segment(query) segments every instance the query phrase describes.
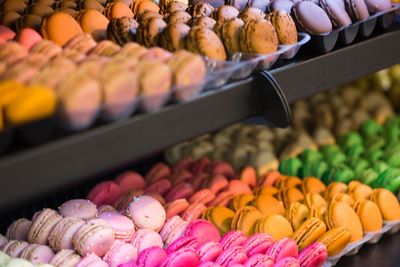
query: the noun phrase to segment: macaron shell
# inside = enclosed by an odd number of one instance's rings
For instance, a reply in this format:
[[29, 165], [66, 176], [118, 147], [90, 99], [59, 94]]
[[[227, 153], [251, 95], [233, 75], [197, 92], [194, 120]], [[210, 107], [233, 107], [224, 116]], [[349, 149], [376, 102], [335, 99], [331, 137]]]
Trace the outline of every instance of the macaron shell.
[[383, 221], [381, 213], [378, 206], [373, 202], [368, 200], [360, 200], [355, 203], [353, 207], [359, 218], [362, 224], [364, 232], [373, 232], [378, 231], [382, 228], [383, 224]]
[[[324, 222], [319, 219], [315, 218], [311, 218], [306, 221], [297, 229], [293, 235], [293, 238], [296, 242], [300, 250], [304, 248], [314, 242], [326, 232], [326, 226]], [[361, 230], [361, 238], [362, 236], [362, 228]], [[358, 217], [355, 219], [357, 219], [359, 223]]]
[[371, 200], [377, 204], [381, 212], [382, 216], [384, 220], [392, 221], [400, 219], [400, 210], [399, 203], [395, 195], [391, 192], [385, 189], [375, 189], [372, 194], [371, 196]]
[[286, 218], [281, 215], [277, 214], [273, 214], [264, 219], [260, 220], [258, 224], [257, 222], [256, 229], [257, 233], [265, 233], [271, 235], [274, 241], [280, 240], [281, 239], [285, 237], [289, 237], [293, 235], [293, 230], [289, 222]]
[[354, 242], [362, 239], [363, 235], [363, 230], [362, 225], [359, 218], [354, 210], [348, 205], [342, 202], [332, 201], [329, 205], [325, 216], [325, 220], [329, 229], [342, 226], [347, 227], [351, 233], [351, 237], [350, 242]]
[[157, 267], [161, 265], [167, 257], [167, 254], [164, 249], [157, 247], [151, 247], [142, 251], [139, 255], [137, 261], [137, 265], [140, 267]]
[[222, 235], [228, 232], [231, 228], [231, 223], [233, 218], [235, 214], [233, 211], [225, 207], [221, 206], [218, 206], [213, 208], [210, 212], [210, 215], [208, 219], [211, 220], [212, 223], [216, 225], [219, 231]]
[[298, 251], [299, 251], [295, 241], [293, 239], [289, 238], [283, 238], [268, 248], [268, 249], [265, 255], [272, 257], [275, 263], [276, 262], [286, 257], [297, 257], [298, 255]]
[[[79, 24], [75, 21], [73, 17], [65, 13], [59, 12], [60, 13], [55, 13], [51, 15], [44, 20], [42, 24], [41, 31], [44, 38], [54, 41], [58, 45], [62, 46], [72, 38], [79, 34], [83, 32]], [[61, 28], [64, 30], [60, 31], [60, 29]]]
[[292, 227], [294, 231], [298, 229], [303, 222], [308, 218], [310, 211], [307, 206], [302, 204], [299, 202], [293, 202], [295, 203], [291, 203], [290, 207], [286, 211], [286, 216], [291, 224]]
[[221, 237], [217, 229], [214, 225], [209, 222], [205, 220], [196, 220], [192, 222], [188, 225], [188, 226], [185, 233], [185, 236], [191, 236], [196, 238], [198, 246], [201, 246], [205, 243], [212, 241], [219, 242], [221, 238]]
[[267, 54], [276, 51], [278, 48], [278, 43], [279, 43], [277, 34], [274, 28], [270, 22], [264, 19], [258, 21], [252, 20], [246, 23], [245, 23], [244, 27], [241, 32], [240, 38], [242, 43], [246, 42], [245, 52], [256, 54]]
[[278, 201], [275, 197], [268, 195], [263, 194], [258, 196], [253, 200], [252, 205], [260, 210], [263, 214], [263, 215], [268, 216], [274, 214], [283, 214], [285, 213], [285, 209], [281, 202]]
[[326, 33], [332, 31], [332, 24], [329, 18], [322, 8], [310, 1], [301, 1], [296, 3], [293, 7], [293, 14], [296, 22], [301, 29], [311, 34], [321, 34]]
[[257, 221], [263, 218], [264, 216], [257, 208], [249, 206], [246, 206], [241, 209], [237, 211], [233, 219], [232, 220], [232, 226], [231, 224], [232, 229], [242, 230], [245, 234], [247, 236], [249, 236], [253, 234], [255, 230], [255, 226]]
[[155, 199], [151, 197], [147, 196], [141, 196], [141, 197], [134, 199], [129, 206], [129, 214], [132, 219], [137, 227], [141, 229], [150, 229], [155, 231], [159, 231], [165, 223], [166, 217], [166, 213], [164, 209], [160, 203]]
[[280, 44], [288, 45], [293, 44], [297, 42], [297, 31], [295, 23], [290, 15], [290, 14], [285, 11], [278, 10], [276, 11], [271, 12], [273, 13], [269, 13], [267, 19], [270, 20], [273, 25], [274, 26], [277, 33]]
[[349, 242], [350, 240], [351, 234], [349, 230], [345, 227], [337, 227], [330, 230], [329, 230], [316, 241], [323, 244], [327, 247], [327, 251], [329, 256], [333, 256], [341, 252]]

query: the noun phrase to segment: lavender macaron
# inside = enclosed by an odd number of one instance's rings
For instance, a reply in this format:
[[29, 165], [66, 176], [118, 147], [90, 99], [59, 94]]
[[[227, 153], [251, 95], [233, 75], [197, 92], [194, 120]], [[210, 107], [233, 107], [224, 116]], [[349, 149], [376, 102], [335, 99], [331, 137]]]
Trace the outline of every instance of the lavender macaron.
[[8, 228], [6, 233], [6, 237], [10, 240], [17, 240], [26, 241], [27, 239], [29, 230], [32, 224], [33, 223], [29, 220], [24, 218], [22, 218], [13, 222]]
[[320, 5], [324, 10], [330, 19], [333, 26], [334, 27], [343, 27], [347, 26], [351, 24], [351, 19], [344, 8], [343, 7], [337, 0], [320, 0], [319, 3]]
[[73, 237], [80, 227], [86, 223], [82, 219], [74, 217], [65, 217], [57, 223], [50, 233], [49, 238], [48, 236], [49, 246], [56, 252], [57, 252], [63, 249], [73, 249], [73, 245], [72, 243]]
[[363, 20], [369, 17], [369, 13], [368, 8], [364, 0], [344, 0], [346, 10], [350, 16], [353, 21], [356, 21]]
[[301, 1], [294, 5], [292, 10], [292, 14], [297, 25], [300, 29], [311, 34], [323, 34], [332, 31], [332, 24], [330, 19], [323, 9], [317, 5], [310, 1]]
[[2, 250], [4, 252], [12, 257], [19, 257], [21, 253], [29, 244], [28, 242], [15, 240], [12, 240], [5, 244]]
[[49, 263], [54, 256], [54, 253], [48, 246], [35, 244], [32, 244], [28, 246], [20, 253], [20, 258], [27, 260], [32, 263], [35, 264], [44, 264]]
[[71, 250], [62, 250], [55, 254], [55, 255], [49, 263], [50, 264], [55, 266], [56, 267], [74, 267], [80, 262], [81, 258], [75, 251]]
[[68, 201], [67, 201], [60, 206], [59, 208], [59, 212], [62, 216], [67, 217], [77, 217], [86, 220], [94, 218], [97, 216], [97, 209], [96, 205], [89, 200], [83, 199], [73, 199]]
[[133, 199], [133, 200], [129, 205], [127, 212], [129, 216], [133, 221], [136, 227], [143, 229], [149, 229], [153, 230], [157, 232], [160, 231], [164, 224], [166, 219], [166, 214], [165, 210], [161, 204], [155, 198], [148, 196], [144, 195]]
[[62, 218], [57, 212], [51, 209], [45, 209], [36, 216], [32, 222], [32, 225], [28, 233], [28, 238], [27, 238], [30, 243], [33, 243], [45, 245], [48, 243], [48, 237], [53, 228]]

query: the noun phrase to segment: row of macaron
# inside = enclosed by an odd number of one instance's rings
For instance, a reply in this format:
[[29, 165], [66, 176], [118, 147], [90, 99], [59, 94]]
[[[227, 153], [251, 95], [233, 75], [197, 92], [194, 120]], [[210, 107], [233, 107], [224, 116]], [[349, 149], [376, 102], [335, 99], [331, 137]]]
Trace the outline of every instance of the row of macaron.
[[[127, 237], [127, 219], [122, 220], [123, 216], [114, 211], [102, 211], [96, 219], [89, 219], [98, 212], [94, 204], [84, 200], [72, 200], [65, 203], [59, 208], [60, 214], [69, 215], [55, 223], [54, 218], [59, 216], [54, 210], [44, 209], [35, 215], [30, 227], [26, 227], [31, 223], [25, 219], [21, 219], [13, 223], [7, 231], [7, 236], [20, 239], [8, 241], [5, 237], [1, 236], [1, 250], [13, 257], [19, 257], [35, 264], [49, 263], [57, 267], [77, 266], [81, 267], [104, 266], [116, 267], [126, 262], [132, 266], [155, 266], [196, 266], [200, 263], [209, 264], [214, 260], [216, 265], [210, 266], [230, 266], [234, 263], [243, 263], [247, 266], [257, 266], [260, 261], [264, 261], [271, 266], [275, 263], [285, 266], [286, 261], [302, 266], [312, 266], [309, 262], [315, 260], [323, 264], [327, 257], [327, 249], [324, 244], [313, 244], [299, 253], [295, 241], [287, 238], [274, 242], [273, 238], [266, 234], [260, 234], [247, 238], [242, 231], [233, 231], [226, 234], [222, 239], [216, 226], [204, 220], [195, 220], [189, 223], [177, 216], [171, 217], [161, 229], [159, 234], [151, 229], [160, 218], [160, 209], [156, 210], [154, 205], [162, 206], [155, 200], [150, 197], [142, 196], [135, 201], [135, 207], [141, 206], [145, 211], [135, 211], [136, 215], [130, 217], [138, 219], [137, 212], [146, 214], [142, 219], [142, 224], [135, 224], [139, 227], [130, 243], [115, 238]], [[30, 240], [35, 232], [34, 244], [29, 245], [24, 239]], [[72, 243], [83, 258], [70, 249]], [[49, 247], [45, 245], [44, 236], [48, 236]], [[54, 244], [57, 248], [55, 255], [50, 247], [54, 248]], [[111, 227], [115, 230], [114, 234], [110, 234]], [[88, 220], [85, 225], [83, 218]], [[104, 222], [101, 218], [109, 219]], [[283, 260], [289, 256], [293, 258]], [[279, 252], [283, 248], [285, 252]], [[3, 263], [8, 259], [2, 259]]]
[[[355, 209], [347, 208], [349, 215], [344, 216], [353, 222], [359, 220], [356, 231], [352, 229], [356, 236], [350, 241], [354, 242], [362, 238], [362, 232], [372, 232], [379, 231], [383, 226], [383, 221], [395, 221], [400, 219], [400, 213], [399, 204], [396, 198], [390, 191], [383, 189], [372, 190], [369, 186], [356, 181], [351, 182], [348, 186], [344, 183], [332, 182], [328, 188], [317, 178], [309, 177], [302, 181], [300, 178], [284, 176], [277, 172], [271, 172], [257, 181], [254, 169], [250, 167], [243, 170], [239, 180], [228, 181], [221, 173], [229, 177], [235, 178], [234, 170], [228, 165], [220, 162], [211, 167], [211, 173], [219, 173], [204, 184], [206, 188], [202, 190], [199, 186], [190, 187], [190, 170], [198, 169], [200, 164], [205, 164], [207, 160], [196, 161], [185, 159], [173, 166], [173, 169], [178, 170], [175, 175], [164, 165], [156, 164], [146, 176], [146, 181], [152, 181], [156, 186], [148, 186], [157, 190], [149, 190], [145, 188], [144, 191], [150, 193], [165, 205], [168, 217], [179, 215], [189, 221], [200, 217], [211, 220], [215, 223], [222, 234], [228, 231], [240, 229], [250, 236], [255, 231], [268, 233], [277, 239], [292, 235], [307, 217], [317, 217], [324, 221], [328, 205], [334, 205], [338, 202], [345, 203]], [[111, 190], [113, 182], [109, 181], [98, 184], [89, 194], [89, 198], [96, 202], [101, 200], [100, 204], [110, 204], [117, 197], [110, 197], [119, 190]], [[137, 186], [129, 186], [125, 185], [124, 188], [134, 188], [133, 195], [141, 194], [139, 190], [144, 186], [144, 182], [136, 174]], [[253, 218], [252, 225], [248, 222], [239, 226], [236, 221], [250, 212], [249, 218]], [[116, 184], [121, 185], [121, 179], [127, 179], [133, 174], [125, 173], [117, 178]], [[174, 186], [169, 193], [166, 189], [168, 184], [165, 179], [169, 174], [172, 178], [170, 184]], [[132, 192], [128, 192], [128, 201], [132, 196]], [[116, 207], [120, 206], [121, 201], [116, 201]], [[229, 191], [223, 191], [224, 185]], [[342, 227], [343, 225], [331, 226], [334, 227]], [[197, 181], [192, 184], [202, 184]], [[373, 220], [369, 218], [373, 214]], [[296, 217], [291, 216], [296, 213]], [[343, 219], [340, 223], [344, 223]]]
[[296, 157], [283, 160], [280, 165], [280, 171], [285, 174], [292, 175], [297, 175], [302, 177], [311, 176], [315, 176], [322, 179], [327, 183], [334, 181], [339, 181], [347, 183], [352, 180], [357, 179], [373, 187], [384, 187], [396, 193], [400, 190], [400, 165], [399, 158], [400, 124], [399, 116], [396, 116], [389, 119], [382, 125], [373, 120], [369, 120], [362, 124], [360, 132], [350, 132], [344, 135], [338, 140], [338, 144], [322, 146], [316, 151], [307, 149]]
[[147, 49], [137, 44], [133, 43], [121, 47], [109, 41], [95, 42], [89, 34], [83, 34], [75, 37], [63, 48], [47, 40], [33, 39], [28, 37], [35, 35], [34, 31], [26, 29], [28, 45], [20, 35], [19, 42], [8, 41], [0, 45], [0, 57], [2, 61], [0, 105], [4, 110], [6, 122], [11, 125], [18, 125], [50, 116], [55, 112], [57, 106], [64, 121], [74, 129], [87, 128], [94, 122], [101, 110], [106, 120], [117, 120], [131, 115], [139, 104], [142, 110], [153, 111], [161, 107], [172, 95], [178, 100], [188, 99], [200, 92], [207, 71], [204, 60], [199, 56], [184, 50], [172, 53], [160, 48]]
[[[329, 93], [319, 94], [308, 101], [301, 101], [293, 106], [293, 126], [283, 129], [276, 129], [261, 125], [243, 124], [238, 124], [227, 127], [214, 134], [207, 134], [192, 140], [184, 142], [173, 147], [164, 153], [166, 161], [172, 164], [184, 157], [191, 157], [196, 159], [207, 157], [213, 160], [222, 160], [230, 163], [235, 170], [240, 170], [248, 165], [254, 166], [260, 176], [269, 170], [274, 170], [278, 169], [280, 159], [297, 156], [306, 149], [315, 150], [323, 146], [336, 144], [336, 139], [347, 132], [352, 131], [357, 131], [365, 121], [372, 119], [382, 124], [395, 113], [389, 98], [384, 95], [382, 91], [376, 89], [369, 91], [364, 79], [356, 84], [349, 85]], [[362, 84], [366, 85], [361, 88]]]

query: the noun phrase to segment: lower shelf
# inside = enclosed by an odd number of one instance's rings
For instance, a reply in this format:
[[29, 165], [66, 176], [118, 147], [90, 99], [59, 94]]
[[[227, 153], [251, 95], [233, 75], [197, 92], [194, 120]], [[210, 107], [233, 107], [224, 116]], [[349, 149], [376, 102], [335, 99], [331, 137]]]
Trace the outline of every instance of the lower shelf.
[[400, 255], [399, 251], [400, 243], [400, 232], [392, 235], [386, 235], [376, 244], [367, 244], [362, 247], [358, 254], [354, 255], [355, 256], [344, 257], [338, 262], [336, 266], [341, 267], [373, 267], [377, 266], [384, 267], [396, 267], [400, 266]]

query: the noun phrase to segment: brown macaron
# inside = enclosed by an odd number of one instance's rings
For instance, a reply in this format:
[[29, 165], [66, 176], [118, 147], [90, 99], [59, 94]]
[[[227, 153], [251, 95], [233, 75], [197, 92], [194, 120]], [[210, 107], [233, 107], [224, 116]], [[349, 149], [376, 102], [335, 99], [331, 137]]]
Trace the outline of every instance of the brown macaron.
[[64, 9], [70, 8], [71, 9], [77, 9], [78, 6], [76, 2], [74, 1], [56, 1], [52, 6], [56, 11], [60, 11]]
[[42, 18], [47, 16], [55, 12], [53, 8], [45, 4], [36, 3], [30, 5], [26, 8], [24, 13], [27, 14], [37, 15], [38, 16]]
[[110, 20], [114, 18], [124, 17], [125, 16], [130, 17], [134, 17], [134, 15], [130, 8], [126, 5], [123, 3], [118, 2], [114, 3], [109, 3], [104, 9], [103, 14]]
[[20, 31], [25, 28], [31, 28], [37, 31], [40, 31], [40, 27], [42, 22], [42, 18], [36, 15], [29, 14], [21, 17], [20, 18], [17, 23], [16, 28], [17, 26], [17, 31]]
[[1, 2], [1, 12], [16, 12], [22, 14], [27, 6], [27, 4], [22, 0], [5, 0]]
[[79, 10], [92, 9], [96, 10], [101, 13], [103, 13], [104, 9], [104, 6], [96, 0], [80, 0], [78, 4], [78, 8]]
[[278, 49], [278, 43], [279, 45], [278, 37], [274, 28], [271, 23], [267, 20], [262, 19], [257, 21], [256, 20], [252, 20], [245, 23], [241, 32], [240, 33], [240, 38], [241, 42], [240, 45], [243, 52], [255, 54], [266, 54], [274, 52]]
[[244, 21], [238, 18], [232, 18], [234, 19], [226, 20], [222, 26], [221, 31], [222, 41], [223, 39], [224, 44], [228, 51], [233, 52], [239, 52], [240, 50], [240, 33], [244, 25]]
[[239, 10], [232, 6], [227, 5], [223, 5], [216, 9], [212, 14], [212, 18], [214, 18], [218, 23], [218, 21], [222, 21], [238, 17], [239, 13]]
[[148, 20], [144, 23], [140, 25], [139, 26], [137, 30], [137, 36], [136, 38], [138, 42], [148, 47], [156, 46], [159, 42], [159, 37], [161, 33], [163, 30], [167, 25], [164, 20], [155, 17]]
[[207, 3], [199, 2], [195, 3], [197, 4], [192, 4], [189, 8], [189, 13], [193, 16], [191, 17], [202, 16], [210, 16], [213, 12], [215, 10], [213, 6]]
[[184, 40], [188, 34], [191, 28], [187, 25], [182, 23], [172, 23], [167, 26], [163, 31], [160, 36], [160, 44], [163, 48], [173, 52], [184, 48], [185, 45]]
[[107, 35], [106, 31], [107, 29], [107, 25], [109, 24], [109, 20], [101, 13], [98, 11], [94, 9], [88, 9], [90, 10], [85, 10], [81, 11], [77, 14], [76, 19], [79, 22], [83, 32], [92, 34], [95, 39], [99, 41], [105, 39], [106, 39]]
[[257, 8], [249, 7], [247, 8], [246, 8], [240, 12], [239, 17], [241, 19], [245, 22], [252, 20], [259, 20], [264, 19], [265, 15], [265, 13], [261, 10]]
[[198, 26], [205, 27], [211, 29], [213, 29], [216, 23], [216, 21], [210, 17], [200, 16], [196, 16], [198, 17], [193, 17], [186, 23], [192, 27]]
[[163, 1], [161, 0], [160, 2], [161, 10], [161, 14], [168, 14], [178, 10], [185, 11], [188, 9], [188, 5], [187, 4], [180, 1]]
[[15, 30], [16, 30], [16, 26], [17, 22], [21, 16], [20, 14], [14, 11], [10, 11], [2, 13], [0, 19], [0, 24], [10, 28], [10, 29]]
[[227, 60], [227, 55], [224, 46], [222, 42], [215, 32], [209, 29], [204, 27], [193, 27], [189, 32], [187, 39], [186, 45], [187, 49], [193, 52], [198, 53], [207, 57], [210, 59], [219, 60]]
[[136, 18], [137, 22], [140, 24], [145, 23], [148, 19], [156, 17], [162, 19], [163, 17], [162, 15], [156, 12], [149, 10], [147, 10], [139, 14]]
[[191, 15], [188, 13], [184, 11], [173, 11], [166, 19], [166, 22], [167, 20], [168, 24], [175, 23], [182, 23], [186, 24], [191, 18]]
[[65, 13], [59, 12], [53, 14], [49, 16], [44, 19], [41, 26], [41, 30], [42, 36], [46, 39], [52, 40], [58, 45], [62, 46], [72, 38], [77, 35], [83, 33], [82, 29], [76, 20], [72, 17]]
[[139, 25], [137, 21], [135, 19], [128, 17], [120, 17], [122, 18], [118, 18], [112, 19], [108, 25], [107, 30], [107, 35], [109, 39], [118, 44], [122, 46], [127, 43], [130, 42], [134, 41], [136, 38], [136, 32]]
[[277, 33], [279, 41], [281, 44], [288, 45], [292, 44], [297, 43], [298, 38], [297, 35], [297, 31], [295, 23], [290, 15], [290, 14], [285, 11], [281, 10], [276, 10], [269, 13], [266, 18], [271, 22], [275, 29]]

